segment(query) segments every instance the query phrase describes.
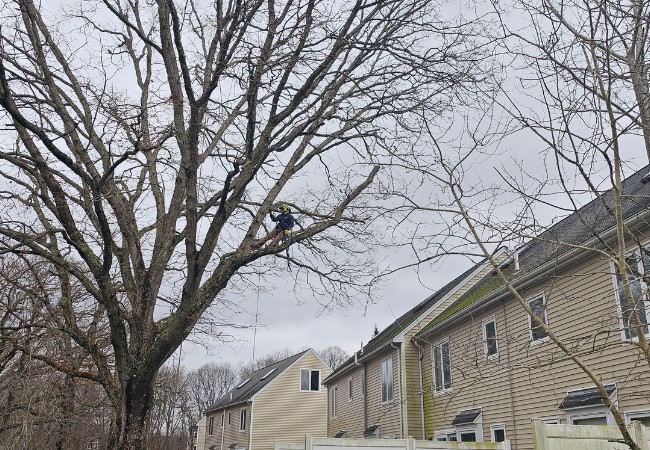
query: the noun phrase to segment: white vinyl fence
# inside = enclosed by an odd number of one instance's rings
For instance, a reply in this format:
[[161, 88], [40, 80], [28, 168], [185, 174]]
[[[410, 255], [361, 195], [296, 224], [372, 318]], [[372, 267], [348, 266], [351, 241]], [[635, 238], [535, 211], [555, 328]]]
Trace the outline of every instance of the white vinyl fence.
[[[587, 425], [552, 425], [543, 423], [540, 419], [533, 419], [533, 444], [535, 450], [629, 450], [630, 447], [622, 443], [622, 436], [620, 430], [615, 426]], [[637, 421], [627, 427], [632, 438], [642, 450], [650, 450], [650, 430]]]
[[307, 435], [305, 441], [305, 445], [275, 443], [275, 450], [439, 450], [447, 449], [472, 450], [511, 450], [510, 443], [508, 440], [499, 443], [487, 442], [452, 442], [424, 441], [412, 439], [359, 439], [337, 438], [320, 438]]

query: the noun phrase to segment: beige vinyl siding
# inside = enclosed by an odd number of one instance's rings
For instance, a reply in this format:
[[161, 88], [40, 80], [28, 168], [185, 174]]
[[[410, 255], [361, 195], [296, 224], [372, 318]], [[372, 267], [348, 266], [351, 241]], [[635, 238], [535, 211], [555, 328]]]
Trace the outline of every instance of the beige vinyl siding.
[[[334, 436], [339, 432], [345, 430], [347, 438], [363, 438], [363, 433], [366, 427], [364, 420], [364, 398], [361, 394], [361, 385], [363, 368], [359, 367], [358, 369], [353, 371], [349, 374], [340, 378], [336, 384], [328, 386], [328, 402], [335, 386], [337, 388], [336, 417], [331, 417], [331, 412], [328, 408], [328, 430], [327, 434], [330, 438]], [[350, 379], [352, 379], [353, 389], [353, 394], [351, 402], [348, 398], [348, 388]]]
[[[420, 376], [419, 350], [411, 341], [412, 337], [425, 326], [442, 311], [446, 308], [492, 270], [492, 266], [488, 265], [478, 272], [452, 295], [438, 306], [406, 333], [404, 339], [405, 362], [403, 371], [404, 375], [406, 395], [406, 405], [407, 435], [419, 439], [424, 439], [422, 432], [422, 404], [424, 391], [421, 387]], [[499, 262], [504, 260], [507, 255], [503, 254], [498, 258]]]
[[276, 441], [287, 443], [304, 443], [305, 435], [326, 436], [327, 430], [327, 389], [321, 385], [319, 391], [300, 391], [300, 369], [307, 369], [320, 370], [320, 382], [332, 372], [311, 350], [302, 357], [255, 396], [253, 411], [253, 429], [252, 450], [272, 450]]
[[[559, 417], [564, 424], [567, 416], [557, 407], [568, 391], [594, 385], [585, 374], [550, 342], [531, 345], [528, 316], [520, 305], [511, 298], [491, 308], [476, 312], [451, 328], [432, 338], [424, 353], [423, 372], [429, 391], [425, 398], [426, 434], [430, 438], [436, 430], [451, 428], [451, 421], [459, 410], [482, 407], [483, 411], [483, 432], [485, 440], [490, 440], [490, 424], [505, 423], [507, 437], [513, 441], [513, 447], [519, 450], [532, 449], [532, 441], [530, 419], [534, 417]], [[616, 382], [619, 407], [622, 411], [649, 409], [650, 370], [634, 346], [621, 342], [612, 274], [608, 261], [600, 258], [591, 258], [523, 292], [523, 297], [527, 300], [540, 293], [545, 294], [548, 325], [565, 343], [580, 353], [582, 359], [605, 383]], [[451, 355], [453, 389], [450, 394], [436, 395], [432, 390], [431, 344], [449, 335]], [[496, 318], [499, 353], [498, 361], [486, 361], [483, 352], [482, 320], [492, 315]]]
[[[209, 417], [214, 415], [214, 432], [212, 436], [207, 434], [208, 429], [206, 427], [206, 433], [205, 448], [209, 448], [212, 445], [216, 445], [217, 450], [227, 449], [232, 443], [237, 443], [239, 448], [243, 448], [248, 449], [249, 445], [249, 438], [251, 414], [251, 406], [248, 402], [243, 404], [236, 405], [211, 413], [207, 416], [209, 425]], [[243, 408], [247, 408], [246, 427], [246, 431], [240, 431], [240, 413]], [[225, 412], [223, 430], [221, 424], [221, 415]], [[228, 425], [228, 414], [231, 413], [231, 423]], [[224, 438], [222, 446], [222, 430]]]
[[[197, 450], [202, 450], [206, 449], [205, 445], [206, 433], [206, 417], [203, 417], [196, 426], [198, 427], [197, 434], [196, 444], [197, 446]], [[220, 426], [220, 421], [219, 424]]]
[[[369, 361], [366, 366], [367, 388], [367, 409], [368, 413], [367, 426], [379, 425], [380, 429], [380, 436], [384, 437], [393, 435], [398, 438], [401, 438], [401, 401], [399, 375], [399, 354], [397, 349], [391, 348]], [[382, 403], [381, 398], [381, 362], [388, 358], [392, 359], [393, 377], [393, 397], [392, 401], [386, 403]]]

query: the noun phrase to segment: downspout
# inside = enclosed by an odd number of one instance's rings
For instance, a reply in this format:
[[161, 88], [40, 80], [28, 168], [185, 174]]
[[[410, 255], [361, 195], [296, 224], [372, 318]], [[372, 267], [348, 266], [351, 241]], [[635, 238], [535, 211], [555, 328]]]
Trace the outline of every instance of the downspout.
[[414, 339], [411, 340], [418, 349], [419, 386], [420, 409], [421, 417], [421, 435], [423, 440], [426, 440], [425, 427], [424, 407], [423, 402], [424, 394], [423, 383], [423, 379], [422, 360], [424, 356], [424, 348]]
[[248, 449], [246, 450], [252, 450], [252, 438], [253, 432], [252, 434], [253, 428], [253, 400], [249, 401], [250, 407], [250, 425], [248, 430], [249, 436], [249, 442]]
[[[367, 413], [367, 399], [368, 395], [367, 388], [367, 377], [365, 364], [359, 363], [358, 360], [358, 352], [354, 352], [354, 362], [355, 366], [362, 367], [363, 375], [364, 373], [363, 380], [364, 385], [363, 388], [364, 396], [363, 394], [364, 424], [364, 430], [368, 428]], [[361, 343], [361, 350], [358, 351], [363, 351], [363, 343]]]
[[401, 346], [396, 348], [395, 343], [391, 341], [390, 346], [398, 351], [398, 380], [400, 388], [399, 414], [400, 422], [400, 435], [401, 433], [400, 439], [404, 439], [404, 435], [405, 435], [404, 431], [403, 410], [403, 405], [402, 398], [403, 394], [402, 389], [401, 363], [401, 357], [402, 353], [401, 350]]
[[507, 317], [506, 315], [505, 300], [503, 300], [502, 303], [504, 318], [504, 323], [506, 334], [506, 338], [504, 342], [506, 343], [506, 353], [508, 380], [508, 384], [511, 410], [513, 431], [514, 436], [512, 448], [517, 448], [517, 435], [516, 420], [513, 396], [512, 385], [512, 380], [510, 358], [509, 352], [508, 335]]

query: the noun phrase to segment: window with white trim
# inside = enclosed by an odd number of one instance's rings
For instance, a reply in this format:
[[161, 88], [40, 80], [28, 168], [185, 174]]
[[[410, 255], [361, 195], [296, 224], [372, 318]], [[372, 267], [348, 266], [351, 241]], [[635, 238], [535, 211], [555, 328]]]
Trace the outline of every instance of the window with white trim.
[[208, 420], [208, 435], [211, 436], [213, 435], [214, 427], [214, 416], [210, 416]]
[[247, 408], [245, 408], [241, 410], [240, 415], [240, 431], [245, 431], [246, 429]]
[[348, 401], [352, 401], [353, 397], [353, 380], [351, 376], [348, 381]]
[[559, 424], [561, 423], [559, 417], [549, 417], [545, 418], [541, 418], [541, 419], [544, 424], [548, 424], [552, 425], [555, 424]]
[[504, 442], [506, 439], [506, 433], [505, 424], [495, 424], [490, 426], [491, 436], [492, 443], [493, 442]]
[[450, 360], [449, 341], [445, 340], [432, 347], [432, 356], [435, 391], [439, 392], [451, 389], [452, 385], [451, 367]]
[[386, 403], [392, 401], [393, 397], [393, 377], [392, 358], [389, 358], [381, 361], [381, 402]]
[[625, 340], [638, 339], [638, 333], [632, 313], [636, 310], [641, 328], [645, 335], [649, 335], [649, 330], [647, 313], [650, 309], [650, 301], [648, 293], [648, 286], [643, 278], [645, 273], [650, 271], [650, 255], [647, 254], [650, 249], [644, 247], [642, 253], [637, 250], [632, 252], [626, 257], [628, 284], [632, 297], [631, 301], [625, 293], [626, 289], [623, 283], [623, 278], [618, 268], [614, 265], [615, 282], [616, 294], [623, 337]]
[[633, 411], [625, 413], [625, 420], [628, 425], [633, 421], [638, 421], [642, 423], [645, 427], [650, 427], [650, 410], [646, 410], [642, 411]]
[[[604, 403], [598, 390], [594, 387], [590, 387], [569, 391], [558, 407], [565, 412], [568, 425], [604, 425], [615, 426], [615, 420], [609, 409]], [[609, 401], [616, 405], [617, 403], [617, 394], [615, 384], [608, 384], [603, 386], [609, 395]]]
[[366, 389], [366, 381], [365, 370], [362, 370], [361, 373], [360, 387], [361, 395], [362, 398], [365, 397]]
[[496, 326], [496, 321], [494, 316], [483, 322], [483, 327], [484, 349], [487, 358], [489, 359], [498, 357], [498, 348]]
[[[544, 323], [544, 325], [548, 325], [546, 309], [545, 295], [541, 294], [527, 301], [528, 305], [531, 309], [534, 315]], [[548, 339], [548, 337], [544, 329], [536, 322], [532, 318], [529, 314], [528, 318], [531, 338], [531, 342], [542, 342]]]
[[453, 441], [453, 442], [457, 441], [456, 429], [450, 429], [448, 430], [442, 430], [435, 432], [435, 440], [438, 441]]
[[337, 417], [337, 404], [336, 406], [337, 398], [337, 386], [334, 386], [331, 391], [330, 398], [330, 415], [333, 419]]
[[320, 391], [320, 370], [308, 369], [301, 369], [301, 378], [300, 391]]

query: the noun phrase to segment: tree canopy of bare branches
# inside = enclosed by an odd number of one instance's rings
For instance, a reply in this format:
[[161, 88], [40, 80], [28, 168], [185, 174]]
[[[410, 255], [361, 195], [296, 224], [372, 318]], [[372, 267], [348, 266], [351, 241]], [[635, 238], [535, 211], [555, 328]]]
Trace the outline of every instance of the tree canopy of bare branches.
[[[441, 22], [436, 0], [403, 0], [338, 2], [319, 0], [150, 1], [102, 0], [56, 4], [19, 0], [3, 0], [0, 60], [0, 103], [5, 137], [1, 147], [0, 246], [3, 254], [29, 255], [47, 263], [58, 295], [51, 299], [57, 325], [90, 362], [85, 368], [63, 364], [54, 353], [45, 351], [33, 356], [70, 376], [92, 380], [102, 385], [114, 410], [109, 448], [143, 448], [144, 427], [156, 372], [192, 330], [199, 317], [211, 306], [217, 308], [227, 286], [247, 280], [246, 267], [259, 258], [290, 258], [296, 275], [336, 304], [348, 302], [355, 293], [367, 293], [366, 278], [374, 270], [365, 248], [374, 238], [367, 226], [378, 206], [368, 190], [382, 174], [379, 166], [401, 156], [399, 147], [421, 111], [440, 115], [487, 77], [481, 58], [483, 48], [472, 41], [474, 24]], [[250, 247], [274, 202], [287, 202], [300, 219], [289, 243], [253, 252]], [[280, 254], [291, 243], [292, 254]]]

